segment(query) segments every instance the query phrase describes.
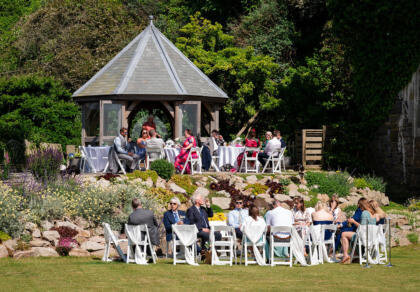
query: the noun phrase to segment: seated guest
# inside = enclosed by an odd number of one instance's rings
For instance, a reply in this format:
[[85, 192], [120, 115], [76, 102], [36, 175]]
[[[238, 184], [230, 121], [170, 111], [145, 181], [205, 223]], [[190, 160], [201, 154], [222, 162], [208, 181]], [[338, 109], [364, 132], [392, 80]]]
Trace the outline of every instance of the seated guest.
[[267, 131], [265, 134], [265, 136], [266, 140], [262, 143], [261, 150], [263, 151], [265, 148], [269, 140], [272, 139], [272, 135], [270, 131]]
[[[185, 165], [186, 161], [187, 163], [188, 156], [190, 152], [192, 147], [197, 147], [197, 143], [196, 140], [192, 134], [192, 131], [189, 129], [185, 129], [184, 134], [186, 138], [186, 139], [183, 144], [179, 154], [176, 156], [174, 164], [176, 172], [178, 173], [182, 172], [182, 171], [184, 167], [185, 166], [185, 173], [189, 174], [191, 171], [191, 165], [189, 162], [186, 166]], [[196, 152], [194, 152], [190, 154], [192, 158], [197, 158], [198, 156]]]
[[293, 213], [294, 225], [297, 231], [301, 236], [303, 238], [304, 238], [306, 234], [307, 228], [311, 223], [311, 216], [305, 207], [303, 198], [302, 197], [298, 197], [294, 199], [294, 207], [292, 211]]
[[[348, 219], [348, 223], [352, 224], [357, 228], [360, 224], [367, 225], [376, 225], [377, 221], [374, 214], [375, 213], [365, 198], [359, 199], [359, 207], [362, 212], [360, 219], [360, 223], [352, 218]], [[350, 245], [350, 242], [354, 240], [356, 235], [355, 231], [346, 231], [342, 233], [341, 238], [341, 242], [343, 250], [343, 257], [341, 263], [348, 264], [350, 263], [350, 257], [348, 253]]]
[[[256, 130], [254, 129], [250, 129], [249, 131], [248, 138], [245, 138], [245, 147], [253, 148], [257, 148], [260, 147], [261, 143], [259, 139], [257, 137]], [[245, 154], [245, 152], [242, 152], [242, 153], [238, 155], [237, 160], [238, 168], [238, 172], [240, 169], [243, 157]], [[257, 151], [251, 151], [253, 152], [248, 152], [246, 153], [248, 157], [255, 157], [259, 154], [258, 153]]]
[[258, 153], [258, 159], [262, 166], [264, 167], [266, 161], [269, 157], [276, 149], [280, 147], [280, 143], [277, 139], [273, 139], [272, 136], [271, 132], [267, 132], [266, 135], [268, 141], [263, 152]]
[[[266, 226], [266, 223], [263, 217], [260, 216], [258, 207], [254, 205], [252, 205], [249, 207], [248, 216], [246, 216], [244, 221], [240, 228], [241, 233], [241, 235], [244, 231], [246, 225], [249, 229], [251, 226], [251, 229], [253, 225], [261, 225]], [[245, 211], [247, 210], [242, 210]]]
[[[201, 238], [201, 250], [205, 249], [205, 243], [209, 241], [210, 235], [210, 225], [207, 217], [213, 217], [213, 211], [211, 208], [209, 200], [207, 198], [204, 202], [202, 195], [198, 194], [193, 196], [192, 201], [194, 205], [187, 210], [187, 218], [190, 224], [195, 224], [199, 232], [198, 231], [197, 237]], [[219, 232], [215, 232], [215, 236], [216, 240], [221, 240], [221, 235]]]
[[287, 146], [285, 141], [284, 140], [281, 135], [281, 132], [278, 130], [274, 130], [273, 133], [274, 133], [274, 137], [281, 143], [281, 148], [283, 148]]
[[386, 214], [380, 207], [377, 201], [373, 200], [371, 200], [370, 199], [369, 204], [373, 210], [374, 211], [374, 215], [377, 221], [377, 225], [381, 225], [385, 224], [385, 220]]
[[235, 203], [235, 209], [229, 212], [228, 217], [228, 226], [231, 226], [235, 228], [235, 231], [237, 238], [242, 239], [243, 233], [242, 235], [241, 227], [247, 217], [249, 212], [247, 210], [243, 209], [243, 200], [237, 200]]
[[148, 229], [151, 242], [155, 246], [159, 245], [160, 241], [158, 226], [158, 224], [153, 212], [154, 211], [143, 209], [140, 201], [137, 197], [132, 200], [132, 204], [133, 212], [129, 216], [127, 224], [130, 225], [142, 225], [146, 224]]
[[181, 225], [185, 223], [186, 224], [188, 224], [188, 221], [186, 217], [186, 213], [184, 211], [178, 210], [179, 206], [181, 205], [180, 201], [177, 197], [173, 197], [169, 202], [170, 206], [170, 210], [169, 210], [164, 213], [163, 220], [164, 225], [166, 232], [166, 241], [168, 242], [172, 240], [172, 225], [175, 224]]
[[119, 159], [127, 161], [129, 170], [131, 171], [135, 170], [137, 166], [140, 159], [140, 157], [132, 152], [128, 152], [127, 149], [127, 145], [126, 138], [128, 134], [128, 132], [127, 128], [121, 128], [120, 131], [120, 135], [114, 138], [114, 148], [116, 152]]
[[213, 155], [217, 155], [217, 151], [219, 146], [223, 146], [225, 142], [223, 138], [219, 133], [217, 130], [213, 130], [211, 134], [211, 137], [209, 145], [210, 150], [212, 154]]
[[[326, 225], [333, 224], [334, 220], [334, 218], [332, 214], [328, 211], [326, 203], [319, 201], [318, 201], [315, 207], [315, 212], [312, 213], [312, 219], [313, 225]], [[326, 231], [324, 239], [326, 240], [330, 239], [332, 234], [330, 231]]]
[[141, 138], [140, 136], [137, 140], [137, 150], [136, 154], [139, 155], [141, 161], [145, 159], [147, 141], [149, 138], [148, 132], [144, 129], [142, 129]]
[[[152, 129], [149, 131], [150, 139], [147, 140], [146, 145], [147, 147], [154, 148], [160, 148], [161, 150], [161, 158], [165, 157], [164, 156], [164, 151], [165, 143], [162, 139], [157, 137], [157, 135], [156, 130]], [[152, 158], [156, 158], [157, 157], [149, 156]], [[156, 154], [156, 155], [158, 154], [154, 153], [151, 155]]]
[[338, 197], [335, 195], [333, 195], [329, 201], [328, 206], [329, 204], [329, 212], [333, 215], [334, 219], [334, 223], [341, 222], [342, 222], [343, 216], [341, 216], [341, 210], [338, 206], [339, 202], [338, 201]]
[[[283, 204], [278, 200], [274, 200], [273, 205], [273, 209], [267, 212], [266, 217], [266, 222], [268, 226], [283, 226], [292, 227], [293, 225], [293, 216], [292, 212], [288, 209], [285, 207], [288, 207], [287, 204]], [[278, 233], [280, 234], [275, 234], [276, 237], [281, 238], [289, 238], [291, 234], [284, 234]]]

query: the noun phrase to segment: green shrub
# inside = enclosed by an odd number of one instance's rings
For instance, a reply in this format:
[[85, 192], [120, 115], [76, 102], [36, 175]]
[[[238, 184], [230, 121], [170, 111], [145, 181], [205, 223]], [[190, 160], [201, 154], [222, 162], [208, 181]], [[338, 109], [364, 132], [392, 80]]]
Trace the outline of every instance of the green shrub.
[[388, 206], [382, 206], [381, 208], [386, 212], [392, 210], [399, 210], [404, 211], [406, 209], [403, 205], [390, 201]]
[[157, 172], [153, 170], [139, 171], [141, 170], [135, 170], [134, 172], [127, 174], [127, 177], [130, 179], [135, 179], [140, 178], [145, 181], [150, 177], [152, 179], [153, 183], [156, 183], [158, 176]]
[[211, 208], [215, 214], [216, 213], [223, 212], [223, 209], [217, 205], [211, 205]]
[[381, 177], [377, 177], [369, 175], [365, 176], [363, 176], [363, 178], [366, 182], [368, 185], [370, 189], [378, 191], [385, 193], [386, 189], [386, 184]]
[[413, 244], [417, 244], [418, 242], [418, 234], [416, 233], [408, 233], [410, 234], [406, 234], [408, 235], [406, 236], [409, 241]]
[[193, 185], [191, 179], [189, 175], [183, 175], [175, 174], [171, 179], [174, 183], [185, 190], [190, 197], [193, 194], [197, 188], [197, 186]]
[[159, 176], [167, 181], [173, 176], [175, 169], [173, 164], [164, 159], [158, 159], [160, 160], [153, 161], [150, 166], [150, 169], [156, 171], [156, 172]]
[[268, 190], [268, 186], [260, 184], [261, 183], [256, 183], [254, 184], [246, 185], [245, 190], [251, 189], [252, 194], [256, 195], [260, 194], [264, 194]]
[[419, 210], [420, 210], [420, 200], [418, 200], [414, 198], [413, 199], [409, 199], [408, 202], [408, 210], [413, 212]]
[[23, 234], [20, 236], [20, 240], [21, 240], [26, 243], [29, 243], [32, 239], [32, 235], [30, 234]]
[[307, 172], [305, 175], [307, 182], [310, 187], [317, 186], [317, 190], [319, 193], [323, 193], [327, 194], [331, 197], [333, 194], [337, 194], [340, 198], [341, 197], [349, 196], [350, 190], [353, 185], [348, 182], [349, 174], [345, 173], [338, 172], [331, 174], [319, 172]]
[[23, 215], [22, 208], [25, 204], [24, 198], [18, 194], [18, 192], [14, 190], [0, 181], [0, 230], [8, 234], [14, 238], [19, 236], [23, 230]]
[[366, 187], [371, 189], [371, 187], [366, 181], [364, 178], [355, 178], [354, 181], [354, 186], [359, 189], [363, 189], [366, 188]]
[[1, 243], [10, 239], [12, 238], [6, 233], [2, 231], [0, 231], [0, 243]]
[[305, 207], [310, 207], [314, 208], [317, 202], [319, 201], [316, 196], [312, 196], [310, 201], [305, 201]]
[[279, 181], [279, 183], [285, 186], [288, 186], [291, 182], [291, 180], [287, 178], [280, 178]]

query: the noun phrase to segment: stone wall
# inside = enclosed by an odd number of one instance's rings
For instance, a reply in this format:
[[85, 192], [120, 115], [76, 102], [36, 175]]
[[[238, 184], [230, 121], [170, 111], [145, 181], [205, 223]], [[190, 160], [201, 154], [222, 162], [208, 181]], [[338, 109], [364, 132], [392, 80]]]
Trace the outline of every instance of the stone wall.
[[373, 141], [369, 150], [372, 163], [372, 167], [376, 172], [376, 174], [385, 177], [390, 183], [406, 190], [408, 195], [415, 196], [420, 196], [420, 65], [408, 85], [399, 93], [388, 119], [378, 130], [372, 140]]

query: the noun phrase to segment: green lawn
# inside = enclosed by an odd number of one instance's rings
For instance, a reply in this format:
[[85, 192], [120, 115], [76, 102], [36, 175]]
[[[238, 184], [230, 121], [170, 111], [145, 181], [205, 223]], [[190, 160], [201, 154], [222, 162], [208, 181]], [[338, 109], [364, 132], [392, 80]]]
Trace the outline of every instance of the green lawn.
[[170, 260], [160, 260], [157, 265], [140, 266], [133, 264], [128, 265], [121, 263], [102, 263], [99, 259], [85, 258], [31, 258], [18, 260], [10, 259], [0, 259], [0, 269], [1, 291], [14, 291], [18, 290], [45, 291], [57, 290], [61, 291], [88, 290], [124, 290], [135, 289], [160, 290], [164, 289], [179, 290], [208, 290], [212, 289], [251, 290], [282, 290], [286, 289], [299, 290], [351, 290], [356, 291], [362, 288], [369, 290], [420, 290], [420, 245], [393, 249], [393, 268], [387, 268], [383, 266], [375, 266], [369, 269], [365, 269], [356, 264], [348, 265], [332, 264], [310, 267], [283, 267], [235, 266], [231, 267], [202, 265], [195, 267], [184, 265], [173, 266]]

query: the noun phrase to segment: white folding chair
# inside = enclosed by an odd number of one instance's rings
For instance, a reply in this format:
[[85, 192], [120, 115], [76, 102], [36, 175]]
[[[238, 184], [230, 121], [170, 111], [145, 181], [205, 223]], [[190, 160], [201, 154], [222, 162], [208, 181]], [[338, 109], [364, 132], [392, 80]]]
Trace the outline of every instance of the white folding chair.
[[386, 222], [383, 226], [382, 224], [378, 225], [378, 237], [379, 247], [379, 261], [382, 265], [383, 264], [387, 263], [387, 240], [388, 236], [387, 235], [389, 231], [388, 228], [388, 223], [387, 221], [391, 219], [387, 218], [386, 221]]
[[[270, 262], [271, 266], [280, 265], [289, 265], [291, 268], [293, 263], [292, 260], [293, 256], [292, 247], [293, 242], [292, 233], [292, 228], [287, 226], [271, 226], [270, 229], [270, 234], [269, 238], [270, 242]], [[274, 247], [287, 247], [289, 250], [289, 261], [276, 261], [275, 258]], [[289, 234], [291, 238], [285, 239], [277, 239], [274, 235], [278, 233], [282, 233]]]
[[[245, 147], [245, 149], [240, 168], [240, 172], [244, 171], [245, 169], [245, 173], [252, 172], [258, 173], [259, 167], [258, 154], [259, 153], [260, 149], [258, 148], [249, 147]], [[257, 153], [255, 157], [252, 155], [248, 157], [248, 152], [252, 154], [255, 152]], [[251, 164], [254, 163], [254, 167], [250, 167]]]
[[310, 249], [311, 255], [310, 257], [311, 261], [311, 265], [318, 264], [320, 263], [323, 264], [324, 257], [323, 242], [323, 236], [324, 234], [322, 229], [322, 225], [312, 225], [309, 227], [310, 241], [311, 244]]
[[97, 172], [95, 167], [94, 166], [89, 154], [88, 153], [85, 146], [79, 146], [79, 150], [81, 155], [80, 172], [83, 173], [87, 163], [88, 167], [89, 166], [93, 173], [95, 173]]
[[283, 163], [284, 172], [285, 170], [286, 172], [285, 158], [284, 154], [285, 154], [286, 147], [283, 147], [282, 149], [282, 153], [281, 151], [282, 155], [280, 157], [280, 174], [281, 172], [281, 167]]
[[126, 256], [124, 255], [119, 243], [123, 242], [127, 242], [127, 239], [117, 239], [113, 232], [112, 231], [110, 225], [107, 223], [103, 223], [104, 232], [105, 244], [105, 252], [101, 261], [110, 262], [113, 260], [109, 257], [111, 245], [115, 245], [114, 246], [118, 253], [120, 257], [123, 261], [126, 261]]
[[[337, 230], [337, 226], [333, 224], [329, 224], [327, 225], [321, 225], [322, 227], [322, 237], [321, 237], [323, 248], [324, 256], [328, 258], [328, 246], [331, 246], [332, 250], [332, 258], [335, 262], [335, 235]], [[325, 239], [325, 236], [326, 232], [330, 232], [331, 236], [329, 239]]]
[[163, 158], [163, 149], [158, 147], [146, 147], [146, 169], [149, 169], [150, 167], [151, 162], [158, 160]]
[[[182, 225], [172, 224], [172, 231], [173, 253], [173, 264], [175, 265], [178, 263], [188, 263], [186, 258], [182, 259], [178, 258], [178, 255], [184, 254], [185, 257], [187, 253], [192, 253], [192, 257], [196, 265], [197, 263], [197, 252], [196, 248], [197, 242], [197, 233], [198, 231], [196, 225]], [[185, 246], [181, 241], [178, 236], [185, 236], [189, 238], [189, 245]], [[184, 252], [180, 251], [179, 253], [177, 250], [178, 245], [181, 249], [184, 248]]]
[[[181, 174], [184, 174], [186, 168], [189, 162], [191, 165], [191, 174], [194, 174], [194, 168], [195, 168], [199, 169], [195, 172], [202, 174], [201, 167], [202, 169], [202, 164], [201, 155], [202, 147], [192, 147], [189, 152], [188, 156], [183, 169], [182, 170]], [[196, 153], [197, 154], [197, 158], [193, 158], [192, 153]]]
[[[262, 173], [264, 173], [267, 169], [271, 169], [272, 170], [272, 173], [280, 173], [282, 172], [281, 167], [281, 162], [284, 154], [285, 148], [283, 148], [279, 147], [273, 151], [267, 160], [263, 168]], [[271, 168], [269, 166], [271, 163]]]
[[147, 264], [146, 260], [147, 258], [147, 248], [149, 247], [152, 257], [153, 263], [156, 263], [157, 258], [152, 245], [151, 242], [147, 226], [146, 224], [142, 225], [131, 225], [125, 224], [125, 230], [128, 240], [128, 244], [126, 262], [127, 264], [133, 262], [139, 264]]
[[[245, 264], [246, 267], [249, 264], [257, 264], [259, 263], [255, 260], [250, 260], [248, 257], [248, 246], [250, 246], [250, 242], [251, 243], [247, 237], [245, 232], [243, 232], [242, 243], [242, 247], [240, 257], [240, 264], [242, 264], [242, 258], [244, 254]], [[261, 239], [256, 245], [257, 249], [258, 248], [262, 247], [262, 256], [265, 263], [266, 259], [265, 249], [266, 239], [266, 228], [262, 234]]]
[[[358, 247], [359, 263], [361, 265], [367, 261], [372, 264], [379, 264], [379, 240], [378, 231], [379, 227], [376, 225], [372, 225], [360, 224], [356, 232], [356, 239], [353, 245], [351, 256], [351, 261], [353, 261], [354, 255], [356, 248], [356, 244]], [[366, 237], [367, 227], [368, 229], [368, 239]], [[364, 253], [362, 253], [362, 245], [364, 248]], [[370, 247], [367, 250], [366, 246]]]
[[108, 156], [108, 160], [103, 172], [106, 173], [107, 169], [108, 171], [109, 163], [109, 156], [112, 155], [113, 155], [113, 157], [116, 161], [124, 175], [126, 175], [125, 167], [123, 165], [116, 152], [116, 151], [112, 150], [114, 149], [113, 147], [115, 146], [111, 146]]
[[[211, 253], [212, 259], [212, 265], [223, 265], [228, 264], [232, 267], [234, 256], [236, 259], [236, 236], [234, 228], [231, 226], [224, 226], [220, 225], [218, 226], [210, 226], [210, 239], [211, 247], [212, 255]], [[215, 240], [215, 232], [225, 233], [223, 237], [222, 235], [222, 240]], [[217, 252], [221, 253], [229, 254], [228, 260], [223, 260], [222, 256], [217, 256]]]

